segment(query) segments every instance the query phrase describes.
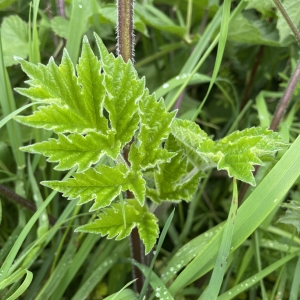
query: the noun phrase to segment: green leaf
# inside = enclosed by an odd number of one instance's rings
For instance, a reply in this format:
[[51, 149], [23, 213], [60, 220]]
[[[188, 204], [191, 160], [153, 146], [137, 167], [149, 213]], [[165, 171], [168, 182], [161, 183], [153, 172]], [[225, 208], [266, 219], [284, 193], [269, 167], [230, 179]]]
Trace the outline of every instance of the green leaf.
[[114, 146], [114, 136], [110, 134], [106, 136], [100, 133], [92, 132], [84, 136], [80, 134], [71, 134], [67, 136], [59, 135], [59, 139], [50, 139], [47, 141], [20, 148], [23, 151], [34, 153], [38, 153], [49, 157], [48, 162], [58, 162], [58, 164], [54, 169], [62, 171], [63, 170], [67, 170], [73, 168], [74, 166], [78, 166], [77, 172], [82, 172], [89, 168], [93, 164], [97, 163], [101, 157], [105, 154], [109, 155], [111, 158], [116, 159], [119, 153], [120, 149], [119, 145]]
[[[300, 22], [300, 6], [298, 1], [296, 0], [285, 0], [282, 4], [290, 18], [298, 29]], [[278, 19], [276, 28], [279, 30], [280, 42], [284, 41], [288, 36], [292, 34], [292, 32], [289, 26], [281, 13], [277, 10]]]
[[145, 189], [145, 182], [140, 173], [131, 173], [124, 164], [119, 164], [114, 167], [110, 167], [105, 165], [100, 165], [96, 168], [91, 168], [82, 173], [78, 173], [74, 175], [74, 178], [69, 179], [66, 181], [51, 181], [41, 182], [41, 184], [63, 193], [63, 196], [69, 199], [74, 199], [79, 198], [79, 205], [95, 200], [95, 202], [89, 211], [93, 211], [103, 207], [107, 206], [119, 195], [121, 191], [131, 190], [139, 202], [142, 204], [144, 203]]
[[[18, 15], [14, 15], [4, 18], [1, 27], [1, 36], [3, 51], [4, 66], [11, 66], [17, 64], [17, 62], [14, 58], [14, 56], [18, 56], [24, 58], [25, 58], [29, 55], [28, 32], [28, 26]], [[5, 4], [0, 2], [0, 7]]]
[[170, 147], [172, 151], [176, 151], [178, 154], [174, 157], [167, 163], [160, 164], [157, 171], [154, 172], [154, 174], [156, 189], [147, 188], [147, 196], [159, 204], [162, 201], [182, 201], [180, 200], [190, 201], [193, 195], [196, 191], [202, 172], [195, 168], [189, 171], [189, 164], [187, 158], [176, 146], [176, 144], [172, 138], [170, 137], [167, 143], [168, 148]]
[[203, 157], [201, 157], [201, 154], [198, 149], [199, 145], [205, 140], [208, 141], [212, 141], [203, 130], [201, 130], [199, 126], [195, 123], [188, 120], [175, 119], [172, 125], [172, 133], [175, 138], [177, 143], [181, 149], [183, 149], [189, 160], [194, 166], [200, 169], [204, 169], [210, 166], [208, 161]]
[[15, 117], [16, 120], [25, 125], [39, 128], [43, 128], [48, 130], [52, 130], [57, 133], [70, 132], [85, 133], [90, 132], [95, 130], [95, 128], [90, 127], [88, 121], [84, 118], [78, 113], [70, 109], [66, 106], [62, 106], [55, 104], [49, 106], [43, 106], [39, 107], [37, 111], [35, 111], [33, 115], [27, 116], [19, 116]]
[[280, 46], [278, 39], [278, 34], [273, 28], [269, 28], [268, 24], [261, 20], [257, 19], [249, 20], [240, 14], [231, 22], [230, 22], [228, 34], [228, 40], [244, 43], [251, 44], [261, 45], [276, 46]]
[[148, 89], [146, 89], [141, 100], [139, 102], [140, 126], [139, 134], [137, 135], [138, 145], [132, 144], [129, 155], [129, 159], [133, 168], [140, 168], [145, 169], [153, 167], [157, 164], [166, 162], [172, 158], [176, 153], [169, 152], [161, 147], [162, 142], [167, 138], [171, 130], [171, 124], [177, 111], [171, 113], [167, 112], [163, 100], [157, 101], [156, 102], [155, 95], [149, 95]]
[[121, 203], [113, 203], [111, 207], [102, 209], [102, 212], [98, 215], [98, 219], [93, 222], [94, 223], [84, 225], [77, 228], [76, 231], [95, 233], [100, 234], [103, 236], [107, 235], [107, 239], [115, 238], [119, 240], [123, 239], [129, 235], [134, 227], [137, 227], [140, 237], [144, 244], [146, 255], [152, 249], [156, 241], [159, 231], [158, 225], [157, 224], [158, 220], [153, 214], [149, 212], [145, 206], [141, 206], [135, 199], [130, 199], [124, 204], [124, 208], [126, 217], [126, 226], [124, 226], [124, 222], [122, 214], [122, 207]]
[[264, 15], [270, 15], [271, 12], [272, 14], [272, 8], [274, 5], [273, 1], [271, 0], [263, 0], [265, 1], [257, 0], [246, 0], [247, 3], [248, 1], [247, 7], [244, 9], [255, 9], [257, 10]]
[[96, 36], [96, 40], [103, 64], [103, 69], [105, 74], [105, 78], [104, 80], [107, 94], [105, 98], [104, 107], [109, 112], [110, 124], [112, 129], [116, 135], [116, 140], [120, 141], [122, 147], [131, 140], [134, 133], [137, 130], [139, 121], [138, 110], [138, 102], [141, 98], [144, 92], [145, 86], [145, 79], [139, 79], [137, 73], [130, 60], [126, 64], [121, 57], [114, 58], [112, 54], [108, 54], [107, 50], [98, 36]]
[[[45, 111], [41, 110], [32, 116], [22, 118], [18, 118], [18, 120], [28, 125], [54, 130], [56, 123], [58, 128], [55, 132], [62, 132], [66, 131], [75, 132], [86, 132], [91, 130], [95, 130], [101, 132], [106, 132], [108, 128], [106, 119], [103, 115], [102, 107], [103, 105], [105, 90], [102, 83], [104, 75], [100, 75], [100, 64], [95, 56], [92, 52], [86, 38], [84, 38], [81, 58], [77, 69], [78, 77], [75, 76], [75, 69], [67, 51], [64, 51], [62, 62], [59, 67], [55, 63], [52, 57], [47, 66], [41, 64], [35, 65], [20, 59], [22, 68], [32, 80], [27, 81], [31, 88], [26, 89], [17, 89], [18, 92], [35, 100], [47, 100], [44, 102], [52, 104], [47, 111], [47, 116], [45, 116]], [[65, 118], [74, 120], [69, 127], [65, 127]], [[44, 125], [48, 120], [52, 125]], [[78, 129], [82, 127], [88, 128], [88, 130]], [[59, 109], [55, 104], [62, 106]], [[79, 123], [83, 126], [78, 127]], [[80, 116], [77, 121], [78, 115]]]
[[60, 16], [55, 16], [51, 21], [51, 28], [54, 32], [54, 33], [60, 37], [67, 39], [68, 37], [70, 21]]
[[201, 156], [207, 157], [207, 159], [217, 163], [217, 170], [226, 170], [230, 177], [235, 177], [254, 186], [256, 185], [254, 177], [252, 173], [254, 169], [253, 165], [262, 165], [263, 161], [267, 161], [273, 159], [275, 152], [281, 149], [284, 145], [281, 135], [270, 130], [257, 127], [253, 127], [242, 131], [236, 131], [224, 138], [214, 143], [208, 140], [200, 144], [198, 149], [201, 152]]
[[293, 198], [296, 198], [288, 203], [285, 203], [281, 205], [282, 207], [287, 208], [287, 209], [284, 214], [284, 215], [279, 218], [278, 222], [292, 225], [296, 228], [299, 233], [300, 231], [300, 196], [299, 192], [295, 192]]

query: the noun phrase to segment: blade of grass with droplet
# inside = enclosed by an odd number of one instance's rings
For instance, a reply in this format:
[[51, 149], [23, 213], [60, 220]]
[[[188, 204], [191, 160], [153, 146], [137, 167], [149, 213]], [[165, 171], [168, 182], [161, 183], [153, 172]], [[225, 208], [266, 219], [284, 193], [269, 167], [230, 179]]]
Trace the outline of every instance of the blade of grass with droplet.
[[[52, 300], [61, 299], [64, 293], [68, 287], [70, 283], [78, 273], [79, 269], [80, 269], [90, 253], [95, 244], [101, 237], [98, 235], [91, 234], [87, 234], [79, 249], [73, 259], [72, 262], [64, 276], [59, 283], [50, 299]], [[55, 282], [58, 278], [52, 278]]]
[[[300, 145], [300, 135], [271, 171], [266, 176], [246, 200], [239, 209], [234, 231], [231, 250], [233, 251], [243, 243], [249, 236], [280, 203], [283, 198], [300, 174], [300, 155], [299, 151]], [[182, 271], [171, 285], [170, 289], [173, 295], [183, 287], [197, 279], [212, 268], [220, 243], [223, 230], [221, 230], [202, 250], [194, 260]]]
[[108, 255], [109, 256], [104, 257], [104, 261], [97, 266], [98, 267], [93, 266], [93, 272], [80, 287], [77, 291], [75, 295], [70, 299], [73, 300], [79, 300], [86, 299], [94, 289], [96, 286], [106, 274], [110, 269], [118, 260], [119, 258], [128, 246], [128, 240], [124, 240], [122, 241], [117, 243], [113, 249]]
[[247, 279], [236, 286], [227, 291], [218, 297], [217, 300], [228, 300], [232, 299], [242, 292], [247, 290], [257, 283], [262, 279], [271, 273], [285, 264], [292, 259], [299, 255], [299, 250], [286, 256], [280, 259], [266, 268]]
[[216, 299], [219, 293], [223, 280], [224, 275], [226, 270], [227, 261], [229, 256], [232, 239], [236, 218], [237, 211], [238, 207], [238, 200], [237, 183], [235, 178], [233, 178], [233, 193], [231, 205], [226, 223], [225, 222], [223, 234], [221, 241], [212, 275], [207, 288], [203, 294], [197, 299], [202, 300], [212, 300]]
[[85, 14], [84, 12], [86, 4], [87, 6], [87, 1], [79, 0], [74, 0], [72, 3], [72, 10], [68, 35], [66, 46], [66, 48], [72, 61], [74, 65], [76, 64], [79, 56], [81, 42], [82, 40], [82, 36], [84, 32], [86, 19], [85, 18]]
[[146, 279], [143, 286], [142, 290], [139, 297], [139, 300], [142, 300], [143, 298], [146, 294], [148, 287], [149, 284], [151, 280], [151, 276], [154, 265], [159, 253], [166, 236], [167, 233], [171, 223], [174, 216], [175, 209], [174, 208], [172, 212], [165, 223], [164, 227], [160, 236], [157, 245], [156, 250], [155, 252], [149, 268], [148, 268], [147, 272], [144, 271], [141, 269], [142, 272], [146, 272], [144, 273]]

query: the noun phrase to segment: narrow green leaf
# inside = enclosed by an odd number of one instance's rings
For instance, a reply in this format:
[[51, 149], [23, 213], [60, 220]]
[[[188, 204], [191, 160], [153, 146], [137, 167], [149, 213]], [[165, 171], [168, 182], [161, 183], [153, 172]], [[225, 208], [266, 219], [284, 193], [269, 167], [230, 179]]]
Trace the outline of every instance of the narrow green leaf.
[[110, 167], [105, 165], [99, 165], [96, 169], [91, 168], [82, 173], [75, 174], [73, 178], [63, 182], [57, 181], [53, 181], [41, 182], [41, 184], [63, 193], [63, 196], [69, 199], [75, 199], [79, 196], [79, 205], [95, 200], [95, 202], [89, 211], [92, 211], [110, 205], [114, 198], [119, 195], [121, 191], [131, 190], [134, 194], [140, 203], [144, 203], [145, 187], [145, 182], [141, 176], [141, 174], [134, 174], [127, 169], [125, 165], [119, 164], [114, 167]]
[[114, 203], [108, 208], [104, 208], [98, 216], [98, 219], [92, 223], [81, 226], [76, 229], [76, 231], [95, 233], [100, 234], [103, 236], [107, 235], [107, 239], [116, 238], [116, 240], [120, 240], [130, 235], [133, 228], [137, 226], [141, 239], [145, 246], [145, 251], [147, 255], [153, 247], [157, 238], [159, 230], [157, 223], [158, 221], [154, 215], [148, 211], [147, 207], [141, 205], [134, 199], [130, 199], [123, 204], [126, 216], [126, 222], [124, 227], [124, 221], [122, 215], [122, 207], [121, 203]]
[[105, 153], [114, 159], [116, 159], [119, 153], [120, 149], [119, 145], [114, 146], [114, 136], [110, 134], [106, 136], [100, 133], [91, 132], [84, 136], [80, 134], [72, 134], [65, 136], [60, 134], [58, 139], [50, 139], [47, 141], [20, 148], [23, 151], [34, 153], [38, 153], [49, 157], [47, 161], [52, 162], [58, 162], [58, 165], [53, 169], [60, 170], [67, 170], [73, 168], [74, 166], [78, 166], [77, 172], [82, 172], [89, 168], [93, 164], [97, 163]]

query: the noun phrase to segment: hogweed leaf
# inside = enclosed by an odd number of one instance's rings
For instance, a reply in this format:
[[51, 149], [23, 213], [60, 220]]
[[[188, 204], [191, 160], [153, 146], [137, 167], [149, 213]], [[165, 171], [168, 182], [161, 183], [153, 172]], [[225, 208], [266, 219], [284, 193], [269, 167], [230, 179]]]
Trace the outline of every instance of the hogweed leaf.
[[100, 165], [95, 168], [90, 168], [85, 171], [86, 172], [74, 174], [74, 178], [69, 179], [66, 181], [51, 181], [41, 182], [41, 184], [63, 193], [63, 196], [69, 199], [74, 199], [79, 198], [79, 205], [95, 200], [93, 205], [90, 210], [91, 211], [107, 206], [119, 195], [121, 191], [131, 190], [140, 203], [144, 203], [145, 189], [145, 182], [139, 173], [134, 174], [128, 170], [126, 166], [122, 164], [119, 164], [114, 167], [110, 167], [105, 165]]
[[198, 186], [200, 179], [202, 175], [202, 171], [199, 171], [196, 167], [190, 170], [188, 161], [186, 156], [178, 148], [174, 143], [174, 139], [170, 136], [167, 142], [167, 147], [172, 149], [174, 151], [178, 150], [177, 155], [170, 159], [170, 162], [164, 163], [159, 165], [158, 170], [154, 172], [154, 176], [156, 189], [147, 188], [147, 196], [154, 201], [158, 203], [162, 201], [182, 201], [180, 200], [190, 201]]
[[252, 173], [254, 169], [253, 165], [262, 165], [264, 161], [267, 161], [273, 158], [276, 151], [280, 150], [285, 145], [280, 134], [267, 129], [257, 127], [253, 127], [242, 131], [237, 131], [222, 139], [214, 143], [210, 141], [204, 141], [200, 144], [198, 149], [203, 156], [217, 164], [217, 170], [226, 170], [230, 177], [235, 177], [240, 180], [255, 186], [256, 184], [255, 179]]
[[16, 120], [25, 125], [39, 128], [43, 128], [48, 130], [52, 130], [56, 133], [72, 132], [73, 133], [85, 133], [90, 132], [96, 129], [91, 127], [88, 121], [78, 113], [73, 110], [70, 110], [68, 106], [61, 106], [57, 104], [53, 104], [48, 106], [40, 106], [32, 115], [26, 116], [19, 116], [15, 117]]
[[151, 213], [147, 209], [145, 206], [140, 206], [135, 199], [130, 199], [124, 204], [124, 208], [126, 216], [126, 222], [124, 227], [124, 221], [122, 215], [122, 207], [121, 203], [113, 203], [111, 207], [102, 209], [102, 211], [94, 222], [81, 226], [76, 229], [77, 232], [86, 232], [100, 234], [103, 236], [107, 235], [108, 239], [115, 238], [119, 240], [123, 239], [129, 235], [134, 227], [137, 227], [141, 239], [145, 246], [145, 254], [149, 253], [156, 241], [159, 231], [156, 217]]
[[175, 119], [172, 125], [172, 133], [176, 139], [177, 143], [187, 156], [190, 162], [196, 167], [200, 169], [204, 169], [209, 167], [209, 163], [202, 157], [198, 150], [198, 146], [205, 140], [210, 140], [205, 132], [195, 123], [188, 120]]
[[113, 55], [108, 53], [99, 37], [96, 36], [96, 41], [99, 49], [105, 76], [104, 78], [104, 82], [107, 94], [105, 98], [104, 107], [109, 113], [110, 124], [112, 129], [116, 135], [116, 140], [120, 140], [122, 147], [131, 140], [134, 133], [137, 130], [139, 121], [138, 110], [138, 102], [142, 96], [145, 88], [145, 82], [144, 78], [140, 79], [130, 60], [126, 64], [121, 56], [114, 58]]
[[158, 101], [156, 100], [154, 95], [149, 95], [149, 91], [146, 89], [139, 103], [140, 129], [139, 133], [137, 137], [139, 147], [134, 144], [132, 144], [129, 155], [129, 159], [133, 167], [145, 169], [153, 167], [158, 164], [170, 160], [176, 153], [169, 152], [161, 147], [162, 142], [168, 137], [171, 130], [171, 124], [177, 111], [171, 113], [167, 112], [164, 103], [162, 99]]
[[[26, 72], [30, 79], [27, 83], [31, 86], [27, 89], [17, 89], [18, 92], [34, 100], [44, 100], [46, 104], [51, 104], [47, 111], [47, 116], [45, 121], [45, 110], [41, 109], [31, 116], [16, 118], [21, 122], [27, 125], [49, 129], [59, 132], [79, 132], [84, 133], [92, 130], [104, 133], [108, 130], [107, 120], [103, 115], [102, 107], [105, 93], [105, 89], [102, 83], [104, 77], [100, 73], [100, 64], [95, 56], [92, 52], [86, 39], [83, 40], [83, 48], [76, 75], [74, 66], [66, 50], [64, 52], [61, 63], [58, 67], [51, 57], [47, 66], [41, 64], [35, 65], [24, 60], [19, 60], [23, 71]], [[59, 124], [66, 124], [65, 119], [70, 119], [70, 115], [74, 122], [67, 127]], [[86, 128], [78, 131], [83, 127]], [[58, 124], [56, 128], [54, 124]], [[44, 123], [51, 123], [47, 125]]]
[[77, 66], [78, 82], [81, 86], [82, 100], [81, 100], [85, 106], [86, 116], [84, 117], [91, 119], [97, 129], [97, 131], [101, 131], [105, 132], [108, 128], [107, 123], [107, 119], [103, 115], [103, 106], [105, 95], [105, 88], [103, 84], [104, 77], [103, 74], [100, 74], [101, 68], [100, 63], [94, 54], [89, 44], [86, 35], [83, 39], [82, 53]]
[[52, 162], [58, 162], [58, 165], [54, 169], [62, 171], [63, 170], [68, 170], [78, 165], [77, 172], [82, 172], [89, 168], [93, 164], [97, 163], [102, 156], [106, 154], [115, 160], [119, 153], [120, 149], [119, 145], [114, 145], [114, 137], [112, 133], [107, 135], [95, 132], [91, 132], [84, 136], [80, 134], [60, 135], [58, 139], [50, 139], [44, 142], [38, 143], [21, 148], [21, 150], [32, 153], [38, 153], [48, 157], [47, 161]]

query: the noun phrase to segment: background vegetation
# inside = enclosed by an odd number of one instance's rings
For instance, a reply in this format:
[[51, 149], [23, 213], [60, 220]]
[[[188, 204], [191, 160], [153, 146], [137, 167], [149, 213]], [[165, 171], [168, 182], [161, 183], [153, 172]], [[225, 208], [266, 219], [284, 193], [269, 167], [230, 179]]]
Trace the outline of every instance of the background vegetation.
[[[116, 12], [115, 1], [80, 0], [54, 1], [1, 0], [0, 95], [1, 106], [0, 157], [0, 192], [1, 196], [0, 217], [1, 226], [0, 235], [0, 299], [7, 299], [87, 299], [101, 299], [117, 292], [132, 280], [129, 241], [108, 240], [97, 235], [73, 233], [73, 229], [89, 221], [88, 206], [76, 207], [76, 201], [70, 201], [38, 184], [43, 180], [61, 179], [61, 175], [43, 157], [21, 153], [18, 148], [34, 140], [41, 141], [49, 138], [49, 132], [29, 128], [12, 121], [10, 114], [30, 102], [13, 91], [14, 87], [22, 87], [27, 79], [13, 56], [25, 58], [34, 63], [47, 63], [51, 55], [59, 63], [65, 46], [74, 64], [78, 60], [83, 34], [87, 35], [96, 54], [93, 32], [97, 33], [112, 52], [116, 52]], [[178, 118], [193, 120], [217, 140], [236, 130], [256, 126], [269, 127], [280, 99], [299, 60], [299, 45], [282, 15], [271, 1], [235, 1], [231, 1], [199, 0], [159, 0], [155, 1], [135, 1], [135, 25], [136, 33], [135, 66], [140, 76], [146, 76], [146, 86], [159, 97], [164, 96], [167, 109], [179, 109]], [[288, 103], [284, 117], [280, 119], [279, 130], [291, 147], [278, 153], [277, 158], [260, 168], [256, 176], [257, 188], [248, 188], [238, 182], [240, 205], [232, 238], [232, 253], [228, 259], [227, 268], [218, 299], [299, 299], [300, 269], [300, 240], [297, 235], [300, 228], [300, 185], [299, 118], [299, 101], [300, 85], [298, 84]], [[145, 298], [178, 299], [198, 299], [210, 281], [211, 273], [221, 241], [221, 223], [227, 219], [233, 192], [232, 181], [224, 172], [212, 170], [202, 181], [192, 202], [178, 204], [162, 245], [155, 257], [154, 272], [149, 280], [154, 291]], [[300, 21], [300, 6], [297, 0], [284, 0], [284, 5], [293, 22], [298, 26]], [[162, 229], [171, 213], [172, 208], [159, 210]], [[132, 290], [126, 289], [114, 299], [137, 299]], [[34, 110], [36, 106], [29, 106], [28, 111]]]

